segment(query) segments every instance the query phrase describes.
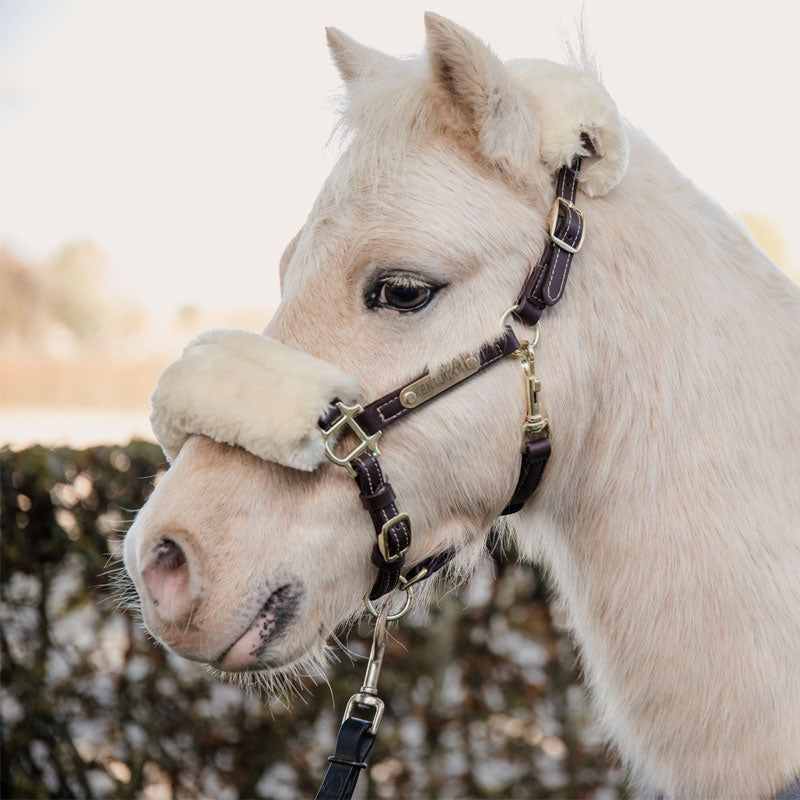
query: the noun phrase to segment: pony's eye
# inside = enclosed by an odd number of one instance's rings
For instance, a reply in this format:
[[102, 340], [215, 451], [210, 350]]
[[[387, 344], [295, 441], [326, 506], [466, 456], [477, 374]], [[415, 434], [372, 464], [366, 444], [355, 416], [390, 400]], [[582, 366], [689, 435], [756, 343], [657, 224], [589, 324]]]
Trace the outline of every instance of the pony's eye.
[[433, 294], [432, 289], [426, 286], [395, 285], [388, 283], [383, 283], [378, 298], [378, 304], [401, 311], [410, 311], [419, 310], [429, 302]]
[[399, 275], [381, 279], [366, 296], [366, 303], [369, 308], [385, 308], [401, 312], [416, 312], [428, 305], [440, 286], [433, 286], [413, 280], [406, 276]]

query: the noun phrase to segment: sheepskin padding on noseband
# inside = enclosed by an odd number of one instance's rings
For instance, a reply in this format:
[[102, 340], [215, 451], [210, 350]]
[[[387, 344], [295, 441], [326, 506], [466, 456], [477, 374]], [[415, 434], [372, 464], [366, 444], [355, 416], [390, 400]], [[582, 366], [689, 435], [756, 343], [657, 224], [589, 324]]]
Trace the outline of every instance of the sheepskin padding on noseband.
[[151, 399], [151, 422], [154, 433], [169, 460], [174, 460], [190, 434], [201, 434], [223, 443], [240, 446], [263, 459], [301, 470], [311, 471], [324, 460], [323, 442], [316, 423], [335, 398], [351, 404], [358, 396], [357, 380], [334, 365], [257, 333], [234, 329], [215, 329], [200, 334], [188, 344], [180, 358], [163, 371]]

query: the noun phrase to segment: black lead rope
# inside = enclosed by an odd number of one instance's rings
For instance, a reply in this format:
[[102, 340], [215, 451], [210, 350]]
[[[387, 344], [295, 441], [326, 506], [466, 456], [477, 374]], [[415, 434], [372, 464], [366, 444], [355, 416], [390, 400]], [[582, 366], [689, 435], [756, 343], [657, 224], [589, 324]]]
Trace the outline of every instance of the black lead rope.
[[344, 720], [339, 731], [334, 754], [327, 759], [330, 763], [315, 800], [348, 800], [352, 796], [361, 770], [367, 767], [366, 758], [375, 740], [375, 735], [371, 732], [372, 722], [358, 717], [351, 717]]
[[[429, 397], [435, 396], [510, 354], [520, 346], [509, 327], [500, 341], [487, 345], [457, 368], [465, 373], [441, 388], [426, 386], [427, 375], [365, 407], [338, 404], [320, 423], [328, 459], [348, 469], [360, 487], [362, 504], [372, 517], [378, 538], [372, 557], [379, 574], [366, 606], [376, 618], [372, 649], [362, 690], [349, 699], [338, 735], [335, 751], [315, 800], [350, 800], [380, 724], [385, 704], [377, 695], [377, 682], [383, 657], [387, 622], [402, 617], [411, 605], [414, 583], [431, 576], [454, 556], [453, 550], [430, 557], [401, 575], [406, 554], [412, 541], [409, 515], [398, 513], [392, 488], [384, 479], [377, 458], [377, 438], [384, 427], [416, 408]], [[573, 255], [582, 247], [584, 229], [583, 215], [574, 205], [581, 159], [577, 158], [559, 171], [555, 201], [547, 218], [550, 239], [544, 254], [525, 282], [515, 307], [509, 309], [520, 322], [534, 326], [545, 309], [562, 299]], [[538, 486], [550, 455], [548, 422], [539, 415], [536, 399], [537, 384], [533, 370], [533, 341], [522, 356], [529, 384], [528, 416], [522, 430], [526, 431], [520, 475], [514, 494], [502, 514], [516, 513]], [[347, 456], [339, 459], [330, 448], [327, 440], [346, 425], [362, 442]], [[406, 602], [402, 610], [389, 616], [386, 606], [379, 614], [369, 603], [397, 587], [406, 592]]]

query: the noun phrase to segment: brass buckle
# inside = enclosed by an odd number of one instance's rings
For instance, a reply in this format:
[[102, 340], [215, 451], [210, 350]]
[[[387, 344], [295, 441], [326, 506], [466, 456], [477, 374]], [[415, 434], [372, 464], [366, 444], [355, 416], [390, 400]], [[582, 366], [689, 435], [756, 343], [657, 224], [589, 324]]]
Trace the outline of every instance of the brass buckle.
[[409, 542], [411, 539], [411, 525], [409, 516], [405, 513], [401, 513], [393, 517], [383, 524], [377, 542], [378, 548], [385, 562], [391, 563], [404, 556], [411, 545], [408, 545], [392, 556], [389, 555], [389, 544], [388, 535], [390, 530], [400, 523], [405, 522], [408, 528], [409, 534]]
[[[353, 418], [364, 411], [360, 404], [349, 406], [337, 400], [336, 406], [341, 415], [328, 429], [319, 428], [323, 438], [325, 455], [333, 463], [346, 468], [352, 477], [356, 477], [357, 473], [350, 462], [368, 449], [375, 455], [381, 454], [376, 443], [382, 432], [378, 431], [369, 436]], [[344, 457], [337, 456], [332, 449], [331, 437], [335, 435], [343, 425], [347, 425], [360, 441], [358, 445]]]
[[[581, 249], [585, 234], [585, 222], [582, 214], [572, 202], [562, 197], [557, 196], [547, 216], [550, 237], [553, 242], [562, 249], [572, 254], [576, 253]], [[555, 235], [557, 225], [562, 203], [579, 216], [582, 224], [580, 240], [574, 246], [567, 243]]]

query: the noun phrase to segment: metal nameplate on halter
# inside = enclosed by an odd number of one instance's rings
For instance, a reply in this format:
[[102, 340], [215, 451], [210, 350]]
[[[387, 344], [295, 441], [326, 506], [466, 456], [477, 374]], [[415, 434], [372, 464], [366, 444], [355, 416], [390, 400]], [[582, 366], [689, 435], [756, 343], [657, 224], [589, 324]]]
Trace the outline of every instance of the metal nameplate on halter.
[[[377, 443], [381, 430], [369, 436], [353, 418], [364, 411], [360, 404], [349, 406], [337, 400], [336, 406], [341, 416], [333, 422], [329, 428], [319, 428], [323, 438], [325, 455], [333, 463], [346, 468], [351, 476], [355, 477], [357, 473], [350, 462], [367, 450], [376, 455], [380, 454]], [[344, 457], [339, 457], [333, 452], [331, 439], [345, 424], [359, 438], [359, 444]]]
[[[548, 213], [547, 220], [550, 236], [553, 242], [559, 247], [569, 253], [574, 254], [578, 252], [582, 245], [585, 233], [585, 225], [582, 213], [576, 208], [574, 204], [565, 198], [557, 197]], [[578, 216], [581, 220], [582, 226], [580, 240], [574, 245], [569, 244], [555, 235], [562, 203], [570, 211]]]
[[456, 358], [432, 375], [426, 375], [410, 384], [401, 390], [399, 397], [400, 403], [406, 408], [414, 408], [458, 383], [477, 372], [480, 368], [480, 358], [476, 353]]
[[409, 546], [404, 547], [397, 553], [393, 555], [389, 555], [389, 534], [390, 530], [399, 524], [405, 523], [408, 529], [410, 543], [411, 539], [411, 525], [409, 515], [405, 513], [401, 513], [383, 523], [377, 542], [378, 548], [385, 562], [391, 563], [402, 557], [408, 551]]

